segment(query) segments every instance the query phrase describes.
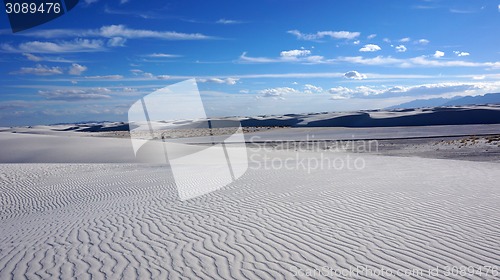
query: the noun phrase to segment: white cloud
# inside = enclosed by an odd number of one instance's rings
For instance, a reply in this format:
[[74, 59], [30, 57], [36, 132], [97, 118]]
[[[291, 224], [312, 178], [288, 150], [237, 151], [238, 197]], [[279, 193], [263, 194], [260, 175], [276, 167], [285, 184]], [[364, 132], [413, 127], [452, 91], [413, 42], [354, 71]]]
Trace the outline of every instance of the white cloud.
[[113, 47], [121, 47], [125, 46], [125, 41], [126, 43], [127, 39], [120, 37], [114, 37], [110, 39], [109, 39], [107, 43], [108, 46]]
[[439, 95], [451, 93], [457, 93], [461, 94], [482, 91], [494, 90], [498, 85], [482, 83], [453, 83], [447, 83], [425, 84], [405, 87], [403, 86], [393, 87], [381, 92], [386, 95], [393, 95], [393, 94], [410, 96], [429, 95]]
[[304, 87], [304, 93], [308, 94], [319, 93], [323, 92], [323, 88], [318, 86], [315, 86], [311, 84], [305, 84]]
[[172, 54], [158, 53], [154, 53], [152, 54], [145, 55], [148, 57], [157, 58], [176, 58], [181, 56], [179, 55]]
[[85, 70], [86, 72], [87, 68], [88, 67], [80, 65], [75, 63], [73, 63], [70, 68], [68, 73], [71, 75], [81, 75]]
[[216, 23], [221, 24], [226, 24], [224, 25], [231, 24], [238, 24], [243, 23], [242, 21], [234, 20], [230, 20], [222, 18], [217, 21], [216, 22]]
[[[278, 63], [291, 62], [307, 64], [325, 64], [348, 63], [366, 65], [384, 65], [404, 68], [417, 67], [477, 67], [500, 68], [500, 62], [474, 62], [458, 60], [452, 60], [432, 59], [432, 56], [422, 56], [410, 58], [396, 58], [389, 56], [378, 56], [370, 58], [366, 58], [362, 56], [346, 57], [339, 57], [328, 59], [321, 56], [310, 56], [300, 57], [294, 60], [286, 59], [282, 57], [278, 58], [256, 57], [248, 57], [245, 52], [239, 57], [239, 62], [244, 63]], [[437, 56], [441, 55], [438, 50]]]
[[470, 10], [456, 9], [451, 9], [449, 10], [451, 13], [464, 14], [469, 14], [476, 13], [478, 12], [474, 10]]
[[137, 89], [135, 88], [125, 87], [121, 89], [123, 90], [121, 91], [126, 92], [137, 92]]
[[461, 60], [456, 61], [450, 60], [451, 61], [446, 61], [428, 60], [425, 56], [421, 56], [419, 57], [412, 58], [411, 57], [410, 62], [418, 66], [444, 67], [483, 67], [500, 68], [500, 62], [477, 62], [459, 61]]
[[66, 63], [73, 63], [73, 61], [65, 59], [61, 57], [54, 57], [42, 56], [38, 56], [28, 53], [23, 53], [22, 55], [27, 59], [31, 61], [38, 62], [45, 61], [49, 62]]
[[121, 75], [99, 75], [97, 76], [85, 76], [86, 79], [91, 79], [108, 80], [116, 80], [123, 79], [123, 76]]
[[361, 41], [357, 40], [353, 42], [354, 45], [358, 45], [361, 43], [359, 42]]
[[344, 78], [358, 80], [366, 79], [367, 77], [367, 76], [356, 71], [350, 71], [344, 74]]
[[500, 3], [498, 6], [498, 10], [500, 13]]
[[324, 63], [326, 59], [322, 56], [307, 56], [311, 52], [308, 50], [293, 50], [281, 52], [279, 58], [255, 57], [249, 57], [245, 51], [239, 58], [239, 62], [244, 63], [274, 63], [283, 62], [281, 63], [288, 62], [298, 62], [306, 64], [311, 64]]
[[124, 25], [107, 25], [97, 29], [53, 29], [25, 32], [21, 36], [48, 38], [77, 37], [89, 37], [118, 38], [131, 39], [148, 38], [168, 40], [202, 40], [213, 39], [213, 37], [198, 33], [184, 33], [172, 31], [159, 31], [143, 29], [137, 29], [129, 28]]
[[167, 80], [171, 78], [169, 75], [159, 75], [155, 77], [158, 79], [161, 80]]
[[376, 34], [371, 34], [367, 36], [367, 39], [371, 40], [372, 39], [373, 39], [378, 35]]
[[434, 54], [433, 56], [436, 58], [439, 58], [444, 56], [445, 54], [444, 52], [437, 50]]
[[239, 59], [240, 62], [253, 63], [268, 63], [277, 62], [281, 62], [284, 60], [278, 59], [269, 58], [263, 57], [251, 57], [247, 56], [247, 52], [243, 52]]
[[426, 39], [421, 39], [415, 42], [422, 45], [427, 45], [430, 41]]
[[145, 72], [141, 75], [144, 75], [142, 76], [148, 79], [152, 79], [156, 77], [151, 73], [147, 72]]
[[385, 38], [382, 40], [386, 43], [391, 43], [391, 40], [387, 38]]
[[223, 79], [219, 78], [201, 78], [196, 80], [199, 81], [197, 82], [208, 83], [226, 84], [229, 85], [235, 85], [239, 79], [235, 78], [227, 78]]
[[399, 45], [395, 47], [396, 51], [399, 52], [406, 52], [407, 50], [407, 48], [403, 45]]
[[142, 73], [145, 71], [138, 69], [131, 69], [130, 72], [131, 72], [135, 75], [137, 75]]
[[410, 42], [411, 39], [408, 37], [406, 37], [401, 39], [400, 38], [399, 42], [404, 43]]
[[471, 54], [467, 52], [454, 51], [455, 54], [460, 57], [467, 56], [468, 56]]
[[287, 33], [294, 35], [298, 38], [296, 39], [305, 40], [318, 40], [323, 38], [328, 37], [335, 39], [353, 39], [359, 36], [360, 32], [338, 31], [319, 31], [315, 33], [309, 34], [304, 34], [297, 30], [289, 30], [291, 31], [287, 31]]
[[103, 42], [100, 40], [76, 39], [72, 41], [62, 41], [56, 43], [52, 42], [32, 41], [24, 43], [14, 47], [8, 44], [2, 44], [0, 48], [7, 52], [35, 53], [65, 53], [88, 52], [93, 52], [100, 51], [104, 50], [103, 46]]
[[340, 87], [331, 88], [327, 91], [331, 94], [332, 94], [331, 99], [338, 100], [348, 99], [351, 98], [353, 91], [350, 89], [345, 87], [339, 86]]
[[380, 51], [381, 49], [378, 45], [372, 44], [368, 44], [366, 45], [359, 50], [361, 52], [373, 52]]
[[262, 97], [280, 97], [287, 94], [300, 93], [300, 92], [295, 89], [288, 87], [276, 87], [278, 88], [273, 88], [265, 89], [258, 92], [264, 96]]
[[23, 53], [22, 55], [26, 57], [27, 59], [31, 61], [38, 62], [43, 60], [43, 58], [39, 57], [29, 53]]
[[281, 57], [290, 58], [295, 58], [301, 56], [306, 56], [311, 54], [311, 51], [309, 50], [299, 50], [295, 49], [297, 50], [282, 51], [280, 54]]
[[146, 79], [155, 79], [155, 76], [151, 73], [149, 73], [139, 69], [133, 69], [129, 71], [135, 76], [139, 76]]
[[9, 73], [12, 74], [22, 74], [20, 75], [28, 74], [44, 76], [53, 75], [63, 74], [62, 68], [58, 67], [50, 67], [43, 65], [38, 64], [34, 67], [22, 67], [20, 70]]
[[323, 63], [325, 60], [326, 59], [322, 56], [307, 56], [309, 57], [305, 57], [305, 62], [308, 63], [313, 63], [311, 64], [318, 63]]
[[169, 40], [195, 40], [212, 39], [212, 37], [198, 33], [182, 33], [171, 31], [157, 31], [141, 29], [134, 29], [128, 28], [124, 25], [110, 25], [101, 27], [97, 33], [97, 35], [108, 38], [119, 37], [131, 39], [136, 38], [149, 38]]
[[74, 101], [83, 100], [102, 99], [106, 99], [110, 98], [111, 89], [103, 88], [95, 88], [91, 89], [69, 89], [59, 90], [61, 89], [50, 91], [39, 91], [38, 94], [48, 99], [55, 100]]
[[381, 86], [375, 87], [365, 86], [361, 86], [353, 88], [339, 87], [332, 88], [328, 91], [333, 95], [331, 99], [364, 98], [362, 97], [381, 98], [407, 96], [427, 96], [432, 97], [445, 96], [450, 96], [479, 94], [497, 91], [500, 89], [500, 84], [496, 83], [445, 83], [425, 84], [410, 86], [399, 86], [387, 87]]

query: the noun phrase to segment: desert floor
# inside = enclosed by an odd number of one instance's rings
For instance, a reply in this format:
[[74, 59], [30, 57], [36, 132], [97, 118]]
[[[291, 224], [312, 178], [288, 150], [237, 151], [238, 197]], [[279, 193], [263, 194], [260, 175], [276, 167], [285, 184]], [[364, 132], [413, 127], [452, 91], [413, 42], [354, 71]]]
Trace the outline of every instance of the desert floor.
[[[129, 138], [85, 136], [77, 133], [44, 133], [41, 127], [37, 133], [0, 132], [0, 153], [4, 163], [0, 164], [0, 279], [46, 279], [50, 278], [105, 279], [139, 278], [146, 279], [315, 279], [339, 278], [354, 279], [494, 279], [498, 278], [500, 262], [500, 172], [498, 137], [493, 134], [485, 136], [443, 136], [379, 140], [376, 151], [351, 150], [332, 140], [303, 149], [304, 142], [255, 143], [248, 146], [249, 165], [245, 174], [230, 184], [206, 195], [183, 201], [179, 199], [172, 171], [168, 165], [134, 163]], [[262, 133], [260, 139], [272, 139], [281, 129]], [[365, 141], [350, 137], [351, 144], [357, 147]], [[202, 179], [193, 174], [193, 184]]]

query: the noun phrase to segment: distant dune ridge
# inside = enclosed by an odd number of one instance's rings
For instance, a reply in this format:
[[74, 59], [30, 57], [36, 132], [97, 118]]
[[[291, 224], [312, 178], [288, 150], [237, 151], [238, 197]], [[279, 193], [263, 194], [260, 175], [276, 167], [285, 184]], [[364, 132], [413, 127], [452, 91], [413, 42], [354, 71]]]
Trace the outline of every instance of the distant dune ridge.
[[500, 93], [492, 93], [479, 96], [471, 96], [448, 98], [442, 98], [420, 99], [414, 100], [409, 102], [389, 107], [386, 109], [400, 109], [421, 108], [426, 107], [449, 106], [454, 106], [477, 105], [496, 104], [500, 104]]
[[[500, 105], [491, 104], [493, 105], [480, 105], [409, 109], [375, 110], [336, 113], [332, 112], [301, 114], [288, 114], [281, 116], [268, 115], [253, 117], [234, 117], [212, 118], [213, 126], [217, 128], [232, 127], [237, 127], [240, 122], [242, 127], [276, 127], [280, 126], [287, 127], [387, 127], [410, 126], [455, 125], [482, 124], [500, 124]], [[129, 127], [127, 123], [120, 122], [118, 123], [92, 124], [84, 124], [68, 127], [62, 130], [69, 131], [94, 132], [121, 131], [128, 131]], [[186, 121], [176, 120], [178, 121], [155, 122], [156, 129], [185, 128], [195, 128], [200, 126], [199, 122]]]

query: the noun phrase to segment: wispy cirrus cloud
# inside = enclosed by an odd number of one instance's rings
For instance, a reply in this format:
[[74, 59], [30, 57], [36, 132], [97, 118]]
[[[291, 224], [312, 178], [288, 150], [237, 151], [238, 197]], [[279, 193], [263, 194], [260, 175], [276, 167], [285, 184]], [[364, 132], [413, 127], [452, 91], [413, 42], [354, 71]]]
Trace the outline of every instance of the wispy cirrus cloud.
[[378, 56], [373, 58], [366, 58], [359, 56], [353, 57], [337, 57], [331, 61], [338, 62], [347, 62], [355, 64], [368, 65], [376, 66], [377, 65], [382, 66], [386, 65], [389, 66], [393, 66], [405, 68], [414, 67], [479, 67], [496, 68], [500, 68], [500, 62], [476, 62], [457, 60], [439, 60], [429, 59], [428, 56], [422, 56], [404, 59], [397, 58], [391, 57]]
[[239, 78], [200, 78], [196, 81], [203, 83], [212, 83], [221, 84], [234, 85], [238, 82]]
[[290, 62], [297, 62], [305, 64], [314, 64], [325, 63], [325, 59], [323, 56], [309, 55], [312, 53], [308, 50], [292, 50], [288, 51], [283, 51], [280, 53], [280, 57], [275, 58], [261, 57], [251, 57], [247, 55], [247, 52], [244, 52], [239, 58], [236, 62], [243, 63], [276, 63], [283, 62], [281, 63]]
[[430, 43], [430, 41], [426, 39], [425, 39], [420, 39], [414, 42], [417, 44], [424, 45], [426, 45]]
[[127, 40], [126, 38], [118, 37], [113, 37], [108, 40], [107, 45], [110, 47], [124, 47]]
[[166, 16], [163, 14], [158, 13], [154, 11], [140, 11], [136, 10], [114, 9], [107, 6], [105, 6], [104, 11], [106, 14], [121, 15], [125, 16], [134, 17], [145, 19], [156, 19], [167, 18], [170, 16]]
[[78, 39], [74, 39], [76, 40], [68, 41], [51, 42], [41, 41], [33, 41], [22, 43], [16, 46], [8, 44], [4, 44], [0, 45], [0, 49], [5, 52], [16, 53], [69, 53], [90, 52], [94, 52], [106, 50], [102, 40]]
[[150, 54], [144, 55], [145, 57], [156, 58], [174, 58], [183, 57], [180, 55], [173, 54], [159, 53], [154, 53]]
[[334, 39], [349, 39], [347, 40], [353, 39], [359, 37], [361, 33], [360, 32], [340, 31], [319, 31], [315, 33], [311, 33], [309, 34], [300, 32], [299, 30], [290, 30], [286, 32], [297, 37], [297, 39], [302, 40], [316, 41], [327, 37]]
[[233, 24], [241, 24], [245, 22], [237, 20], [233, 20], [222, 18], [218, 20], [215, 22], [218, 24], [230, 25]]
[[23, 67], [19, 69], [21, 70], [10, 72], [10, 74], [17, 75], [27, 75], [25, 74], [37, 75], [41, 76], [58, 75], [63, 74], [63, 70], [59, 67], [49, 67], [44, 65], [38, 64], [34, 67]]
[[29, 53], [24, 53], [21, 55], [25, 56], [28, 60], [36, 62], [39, 62], [43, 60], [43, 58]]
[[49, 39], [54, 38], [77, 37], [93, 37], [114, 38], [137, 39], [145, 38], [167, 40], [200, 40], [215, 39], [215, 37], [210, 36], [199, 33], [186, 33], [171, 31], [161, 31], [146, 29], [138, 29], [130, 28], [121, 24], [116, 25], [107, 25], [97, 29], [51, 29], [26, 32], [20, 35], [25, 36]]
[[279, 59], [274, 58], [260, 57], [251, 57], [247, 55], [247, 52], [243, 52], [240, 56], [238, 60], [238, 62], [249, 63], [268, 63], [283, 62], [283, 60], [278, 58]]
[[38, 91], [39, 95], [47, 99], [53, 100], [74, 101], [86, 100], [101, 99], [107, 99], [111, 98], [112, 90], [105, 88], [92, 88], [90, 89], [68, 89], [46, 90], [42, 90]]
[[35, 62], [40, 62], [44, 61], [48, 62], [67, 63], [75, 63], [75, 61], [73, 60], [66, 59], [62, 57], [54, 56], [44, 56], [36, 55], [29, 53], [22, 53], [22, 54], [27, 60]]
[[84, 3], [88, 5], [98, 2], [100, 0], [84, 0]]
[[281, 57], [290, 58], [295, 58], [305, 56], [307, 56], [311, 54], [311, 52], [310, 50], [302, 49], [298, 50], [296, 49], [294, 50], [282, 51], [280, 54]]
[[96, 76], [87, 76], [83, 77], [86, 79], [99, 80], [118, 80], [123, 79], [123, 76], [121, 75], [98, 75]]
[[[314, 64], [329, 64], [346, 63], [373, 66], [390, 66], [403, 68], [422, 67], [475, 67], [496, 68], [500, 68], [500, 62], [478, 62], [459, 60], [447, 60], [439, 59], [445, 54], [439, 51], [430, 56], [421, 56], [409, 58], [397, 58], [390, 56], [379, 56], [367, 58], [362, 56], [341, 56], [334, 58], [326, 58], [322, 56], [300, 56], [280, 57], [276, 58], [262, 57], [249, 57], [245, 51], [236, 62], [243, 63], [291, 63]], [[305, 54], [297, 52], [294, 54]], [[432, 57], [436, 59], [431, 59]]]
[[136, 29], [128, 28], [124, 25], [110, 25], [101, 27], [98, 31], [94, 31], [90, 32], [95, 34], [99, 36], [110, 38], [115, 37], [120, 37], [130, 39], [144, 38], [148, 38], [168, 40], [199, 40], [214, 39], [214, 37], [209, 36], [199, 33], [183, 33], [172, 31], [158, 31], [142, 29]]
[[478, 11], [479, 10], [474, 10], [468, 9], [470, 10], [462, 9], [452, 8], [448, 10], [452, 13], [459, 14], [468, 14], [477, 13]]

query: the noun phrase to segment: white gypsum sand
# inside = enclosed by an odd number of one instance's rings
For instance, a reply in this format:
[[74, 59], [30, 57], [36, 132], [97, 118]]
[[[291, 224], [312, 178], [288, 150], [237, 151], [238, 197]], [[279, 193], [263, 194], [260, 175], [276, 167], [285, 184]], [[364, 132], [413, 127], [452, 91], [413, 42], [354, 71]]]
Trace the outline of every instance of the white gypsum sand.
[[[250, 155], [250, 168], [244, 176], [227, 187], [200, 197], [185, 201], [178, 200], [173, 177], [164, 165], [137, 164], [0, 164], [0, 279], [39, 278], [119, 279], [124, 278], [160, 279], [198, 278], [212, 279], [289, 279], [297, 275], [299, 279], [325, 279], [322, 275], [303, 276], [323, 267], [348, 270], [363, 266], [376, 270], [382, 268], [393, 272], [411, 270], [421, 274], [410, 278], [450, 279], [444, 275], [445, 267], [475, 267], [496, 266], [500, 265], [500, 190], [498, 186], [500, 175], [498, 163], [379, 156], [362, 154], [279, 151], [253, 151]], [[491, 271], [486, 275], [484, 267], [482, 276], [468, 276], [472, 279], [494, 279]], [[327, 164], [335, 161], [338, 169], [341, 160], [345, 165], [342, 170], [327, 168]], [[428, 270], [440, 267], [439, 276], [429, 277]], [[362, 273], [343, 278], [377, 278]], [[362, 159], [365, 167], [357, 171], [353, 164], [358, 158], [358, 168]], [[313, 168], [320, 158], [324, 168]], [[386, 276], [380, 278], [400, 279], [404, 277]]]

